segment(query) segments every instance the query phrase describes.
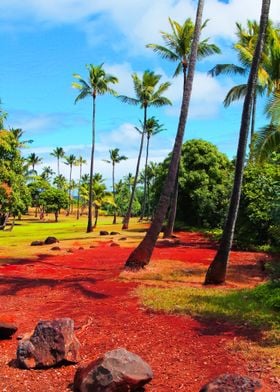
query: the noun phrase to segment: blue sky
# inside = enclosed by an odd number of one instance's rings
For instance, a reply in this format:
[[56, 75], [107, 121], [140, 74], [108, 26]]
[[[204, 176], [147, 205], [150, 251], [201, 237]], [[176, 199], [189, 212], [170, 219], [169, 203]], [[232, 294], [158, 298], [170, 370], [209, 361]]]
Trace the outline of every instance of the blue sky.
[[[171, 149], [176, 131], [181, 97], [182, 78], [171, 79], [175, 66], [161, 59], [144, 46], [148, 43], [161, 43], [160, 30], [169, 31], [168, 16], [182, 23], [187, 16], [194, 18], [196, 1], [190, 0], [95, 0], [0, 0], [0, 33], [1, 51], [0, 74], [0, 96], [3, 108], [9, 115], [6, 123], [7, 127], [21, 127], [25, 132], [25, 138], [34, 140], [31, 146], [23, 152], [25, 156], [33, 152], [43, 158], [43, 166], [50, 166], [56, 169], [56, 163], [49, 153], [57, 146], [64, 148], [67, 154], [81, 155], [88, 159], [91, 140], [91, 99], [73, 105], [78, 90], [71, 89], [72, 73], [80, 73], [85, 79], [87, 75], [85, 64], [104, 64], [104, 69], [118, 77], [120, 83], [114, 87], [121, 94], [133, 96], [131, 73], [136, 72], [141, 75], [146, 68], [162, 75], [161, 81], [171, 80], [172, 86], [166, 94], [173, 102], [173, 106], [159, 109], [149, 109], [149, 116], [155, 115], [167, 130], [153, 138], [151, 145], [151, 160], [161, 161]], [[222, 48], [222, 55], [209, 57], [198, 64], [185, 138], [203, 138], [216, 144], [220, 150], [232, 157], [235, 153], [240, 121], [241, 104], [235, 104], [224, 110], [222, 103], [225, 94], [238, 80], [231, 77], [213, 78], [207, 76], [207, 71], [218, 63], [236, 62], [236, 58], [231, 48], [234, 39], [235, 21], [245, 23], [247, 19], [259, 19], [261, 0], [205, 0], [204, 18], [210, 20], [203, 34]], [[109, 95], [97, 98], [97, 137], [95, 170], [101, 172], [109, 182], [112, 168], [102, 160], [108, 159], [109, 149], [118, 147], [130, 159], [117, 166], [117, 178], [134, 171], [140, 136], [134, 129], [142, 118], [142, 110], [124, 104]], [[271, 0], [271, 20], [280, 23], [280, 9], [279, 0]], [[257, 125], [264, 124], [263, 110], [261, 102], [258, 109]], [[65, 175], [68, 169], [63, 164]], [[78, 170], [73, 174], [78, 176]]]

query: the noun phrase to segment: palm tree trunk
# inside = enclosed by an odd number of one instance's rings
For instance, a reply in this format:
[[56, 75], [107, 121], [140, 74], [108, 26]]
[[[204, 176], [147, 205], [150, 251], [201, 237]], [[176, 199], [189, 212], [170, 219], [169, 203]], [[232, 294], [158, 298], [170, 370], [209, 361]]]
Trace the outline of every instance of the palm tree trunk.
[[128, 229], [130, 217], [131, 216], [132, 206], [134, 198], [137, 182], [139, 172], [141, 157], [143, 148], [145, 132], [146, 127], [147, 109], [148, 108], [144, 107], [144, 128], [141, 137], [141, 139], [139, 151], [137, 162], [135, 175], [131, 193], [128, 209], [125, 217], [124, 218], [123, 223], [122, 230], [124, 230]]
[[70, 163], [70, 168], [69, 183], [68, 201], [69, 205], [68, 206], [67, 214], [65, 215], [69, 216], [71, 207], [71, 188], [72, 172], [72, 166]]
[[250, 135], [249, 154], [249, 159], [252, 159], [253, 157], [254, 151], [254, 143], [255, 125], [256, 110], [257, 98], [257, 94], [255, 90], [253, 93], [253, 100], [251, 118], [251, 124]]
[[265, 37], [266, 28], [269, 14], [270, 0], [263, 0], [258, 40], [255, 51], [249, 76], [247, 87], [247, 91], [244, 102], [243, 107], [237, 155], [233, 188], [228, 213], [225, 224], [222, 237], [218, 251], [207, 272], [205, 279], [205, 284], [219, 284], [224, 283], [226, 277], [226, 273], [229, 255], [231, 249], [239, 206], [243, 176], [247, 142], [250, 123], [250, 116], [253, 103], [254, 91], [255, 93], [257, 78], [257, 73]]
[[78, 186], [78, 190], [77, 207], [77, 221], [80, 217], [80, 190], [81, 184], [82, 168], [82, 164], [80, 164], [79, 182]]
[[57, 175], [59, 176], [60, 175], [59, 164], [59, 157], [57, 157]]
[[179, 170], [177, 170], [177, 173], [175, 183], [175, 187], [171, 197], [170, 206], [170, 210], [168, 215], [168, 219], [166, 227], [164, 231], [163, 238], [168, 238], [172, 237], [175, 221], [177, 209], [178, 190], [179, 186], [178, 180], [179, 176]]
[[146, 154], [145, 162], [144, 175], [144, 188], [143, 203], [142, 210], [140, 218], [140, 222], [145, 216], [147, 201], [147, 171], [148, 161], [149, 149], [149, 145], [150, 137], [147, 136]]
[[93, 193], [93, 179], [94, 159], [95, 139], [95, 118], [96, 102], [96, 98], [94, 94], [93, 96], [93, 100], [92, 119], [92, 144], [91, 153], [90, 170], [89, 191], [88, 213], [88, 217], [87, 232], [88, 233], [93, 231], [92, 217], [92, 213]]
[[117, 218], [116, 220], [117, 215], [115, 195], [115, 165], [113, 161], [112, 163], [112, 181], [113, 195], [114, 207], [114, 211], [113, 224], [116, 224], [117, 222]]
[[186, 67], [184, 67], [184, 81], [183, 96], [179, 121], [178, 128], [168, 172], [160, 197], [158, 205], [156, 209], [153, 221], [146, 235], [142, 241], [134, 251], [130, 255], [126, 262], [125, 267], [134, 270], [142, 268], [149, 263], [151, 256], [159, 234], [169, 205], [170, 197], [174, 187], [180, 158], [184, 133], [188, 112], [191, 94], [194, 75], [196, 59], [202, 20], [202, 16], [204, 0], [199, 0], [198, 2], [194, 34], [192, 45], [188, 72], [188, 76], [186, 78]]

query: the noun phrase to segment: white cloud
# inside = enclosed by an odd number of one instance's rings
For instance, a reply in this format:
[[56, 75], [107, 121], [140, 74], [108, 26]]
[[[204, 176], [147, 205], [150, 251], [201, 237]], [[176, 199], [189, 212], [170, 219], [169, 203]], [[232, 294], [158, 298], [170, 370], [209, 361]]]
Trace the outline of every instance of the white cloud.
[[[156, 0], [152, 2], [148, 0], [118, 0], [118, 3], [114, 0], [38, 0], [1, 0], [0, 9], [1, 20], [5, 21], [5, 27], [7, 21], [16, 22], [18, 26], [22, 26], [18, 22], [28, 17], [29, 22], [33, 20], [47, 25], [65, 23], [80, 24], [80, 28], [84, 29], [92, 42], [99, 41], [104, 35], [101, 28], [103, 24], [114, 24], [130, 43], [130, 49], [143, 48], [146, 43], [159, 41], [159, 30], [169, 31], [168, 16], [181, 22], [188, 17], [194, 18], [195, 12], [195, 3], [191, 0], [164, 0]], [[208, 0], [205, 5], [204, 18], [211, 18], [206, 30], [206, 35], [227, 37], [233, 39], [235, 30], [235, 21], [245, 23], [247, 19], [254, 19], [259, 20], [261, 5], [261, 0], [230, 0], [227, 4], [217, 0]], [[270, 16], [274, 20], [280, 22], [280, 13], [279, 0], [272, 0]]]

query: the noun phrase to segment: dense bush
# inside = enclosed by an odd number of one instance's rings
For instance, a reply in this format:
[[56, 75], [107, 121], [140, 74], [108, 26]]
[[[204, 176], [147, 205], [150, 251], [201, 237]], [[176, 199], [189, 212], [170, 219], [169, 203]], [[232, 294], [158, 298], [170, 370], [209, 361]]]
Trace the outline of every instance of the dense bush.
[[269, 243], [276, 246], [280, 246], [280, 169], [278, 165], [267, 163], [261, 166], [253, 164], [249, 164], [245, 169], [239, 213], [236, 230], [236, 239], [239, 244], [256, 244], [260, 245]]

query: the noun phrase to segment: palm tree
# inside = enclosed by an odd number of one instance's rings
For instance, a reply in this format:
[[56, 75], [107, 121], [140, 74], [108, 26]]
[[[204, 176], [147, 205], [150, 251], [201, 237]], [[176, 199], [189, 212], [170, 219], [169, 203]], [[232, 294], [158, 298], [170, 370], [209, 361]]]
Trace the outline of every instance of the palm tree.
[[53, 184], [57, 186], [58, 189], [61, 189], [65, 191], [67, 188], [67, 181], [65, 177], [61, 173], [60, 175], [55, 177], [53, 181]]
[[62, 147], [56, 147], [50, 155], [55, 156], [53, 157], [57, 158], [57, 176], [61, 175], [60, 174], [60, 159], [64, 158], [65, 154], [65, 153]]
[[275, 151], [280, 152], [280, 124], [276, 125], [270, 124], [260, 129], [257, 133], [256, 137], [254, 149], [254, 154], [258, 162], [262, 162], [268, 159]]
[[95, 142], [95, 121], [96, 103], [96, 99], [97, 95], [103, 95], [107, 93], [114, 95], [117, 93], [111, 88], [110, 89], [110, 84], [116, 84], [118, 81], [118, 79], [112, 75], [106, 74], [103, 68], [103, 64], [96, 66], [90, 64], [86, 66], [89, 73], [88, 81], [86, 81], [78, 74], [73, 75], [79, 82], [73, 82], [72, 86], [80, 91], [79, 95], [75, 98], [75, 103], [87, 97], [92, 97], [92, 145], [91, 150], [90, 173], [89, 190], [88, 213], [88, 217], [87, 232], [92, 232], [93, 229], [92, 218], [93, 188], [92, 190], [93, 182], [94, 156]]
[[251, 68], [247, 85], [247, 90], [243, 106], [239, 140], [236, 161], [234, 181], [230, 203], [228, 212], [222, 236], [217, 253], [208, 270], [205, 279], [205, 284], [219, 284], [224, 283], [226, 276], [227, 266], [229, 255], [231, 249], [239, 206], [243, 176], [246, 153], [246, 148], [250, 122], [251, 111], [253, 103], [253, 99], [256, 87], [258, 75], [258, 69], [265, 40], [266, 28], [267, 27], [270, 4], [270, 0], [262, 0], [262, 6], [261, 15], [258, 39], [254, 54]]
[[127, 157], [123, 155], [119, 155], [119, 148], [114, 148], [116, 149], [109, 150], [110, 160], [103, 160], [106, 162], [110, 164], [112, 164], [112, 182], [113, 196], [114, 206], [115, 204], [114, 211], [113, 224], [116, 224], [117, 210], [115, 192], [115, 165], [120, 162], [128, 159]]
[[[274, 91], [277, 84], [275, 79], [279, 79], [279, 59], [280, 41], [279, 28], [273, 26], [271, 22], [268, 22], [266, 39], [258, 71], [258, 81], [254, 95], [251, 116], [250, 145], [253, 149], [253, 141], [255, 130], [255, 120], [257, 99], [257, 95], [262, 96], [266, 90], [268, 95]], [[258, 36], [259, 28], [259, 24], [255, 21], [248, 20], [246, 29], [240, 23], [236, 23], [237, 31], [236, 35], [238, 39], [233, 47], [237, 53], [239, 61], [241, 65], [229, 64], [218, 64], [209, 71], [210, 76], [214, 76], [232, 74], [237, 74], [245, 76], [249, 73]], [[245, 97], [247, 89], [247, 84], [239, 84], [231, 88], [224, 99], [224, 106], [227, 107], [233, 102]]]
[[34, 141], [30, 139], [22, 141], [21, 139], [24, 133], [24, 131], [22, 129], [18, 128], [17, 129], [11, 128], [10, 131], [13, 135], [18, 144], [19, 149], [20, 148], [22, 148], [26, 147], [26, 144], [30, 144]]
[[[164, 130], [162, 124], [159, 124], [159, 122], [154, 116], [152, 117], [147, 119], [146, 124], [146, 135], [147, 139], [146, 150], [145, 164], [144, 171], [144, 187], [143, 204], [140, 219], [141, 220], [144, 218], [146, 210], [146, 205], [147, 207], [147, 216], [149, 216], [149, 198], [147, 198], [148, 194], [147, 172], [148, 164], [149, 153], [150, 141], [151, 137], [156, 135]], [[147, 202], [148, 200], [148, 204], [147, 206]]]
[[[173, 76], [176, 77], [183, 71], [183, 83], [185, 84], [187, 72], [190, 61], [191, 46], [194, 38], [194, 30], [195, 26], [190, 18], [186, 19], [184, 23], [181, 25], [176, 21], [169, 18], [169, 22], [171, 27], [172, 33], [161, 32], [161, 34], [166, 46], [155, 44], [149, 44], [146, 46], [162, 57], [178, 64], [177, 65]], [[197, 60], [202, 59], [210, 55], [220, 53], [219, 47], [214, 44], [209, 43], [209, 37], [199, 42], [197, 52]], [[177, 206], [177, 194], [175, 194], [175, 190], [179, 187], [176, 185], [173, 191], [173, 196], [170, 202], [170, 214], [169, 216], [175, 219]], [[169, 219], [169, 223], [165, 235], [172, 234], [174, 223], [174, 219]], [[202, 29], [206, 26], [208, 21], [205, 21], [200, 28]]]
[[42, 158], [41, 158], [34, 153], [32, 153], [27, 157], [27, 161], [28, 165], [32, 167], [32, 172], [36, 174], [37, 174], [36, 169], [35, 171], [35, 166], [41, 163], [42, 162]]
[[158, 86], [161, 76], [156, 74], [152, 71], [146, 70], [143, 75], [141, 80], [135, 72], [132, 76], [136, 98], [133, 98], [125, 96], [118, 96], [122, 101], [134, 105], [140, 105], [141, 109], [143, 109], [143, 113], [144, 119], [142, 124], [141, 139], [135, 175], [133, 188], [132, 189], [131, 198], [126, 216], [124, 218], [123, 225], [122, 229], [128, 229], [129, 222], [131, 214], [132, 205], [137, 182], [144, 140], [146, 130], [147, 114], [147, 109], [151, 106], [160, 107], [168, 104], [171, 105], [171, 101], [166, 97], [161, 95], [169, 88], [170, 84], [169, 82], [162, 83]]
[[188, 74], [186, 78], [186, 68], [183, 66], [184, 84], [183, 96], [178, 127], [170, 163], [168, 172], [159, 200], [152, 223], [144, 238], [135, 250], [129, 256], [125, 264], [126, 268], [133, 269], [139, 269], [145, 266], [149, 262], [166, 214], [170, 199], [171, 194], [175, 184], [175, 179], [178, 168], [182, 144], [190, 100], [196, 60], [202, 21], [202, 13], [204, 4], [204, 0], [199, 0], [198, 2], [195, 26], [193, 35], [191, 51], [188, 62]]
[[[6, 112], [0, 107], [0, 126], [0, 130], [4, 129], [4, 123], [8, 116], [8, 113]], [[0, 98], [0, 106], [2, 105], [2, 102]]]
[[76, 156], [73, 154], [68, 155], [70, 156], [65, 156], [65, 160], [64, 164], [70, 167], [69, 176], [69, 185], [68, 196], [69, 200], [68, 207], [67, 215], [69, 215], [70, 211], [71, 202], [71, 198], [72, 180], [72, 171], [74, 164], [75, 166], [76, 160]]
[[42, 168], [41, 176], [44, 180], [49, 181], [51, 176], [55, 173], [51, 168], [50, 166], [46, 166]]
[[78, 167], [79, 165], [79, 176], [78, 191], [77, 208], [77, 219], [79, 219], [80, 215], [80, 191], [82, 176], [82, 165], [87, 163], [86, 159], [85, 161], [81, 155], [76, 161], [75, 163]]

